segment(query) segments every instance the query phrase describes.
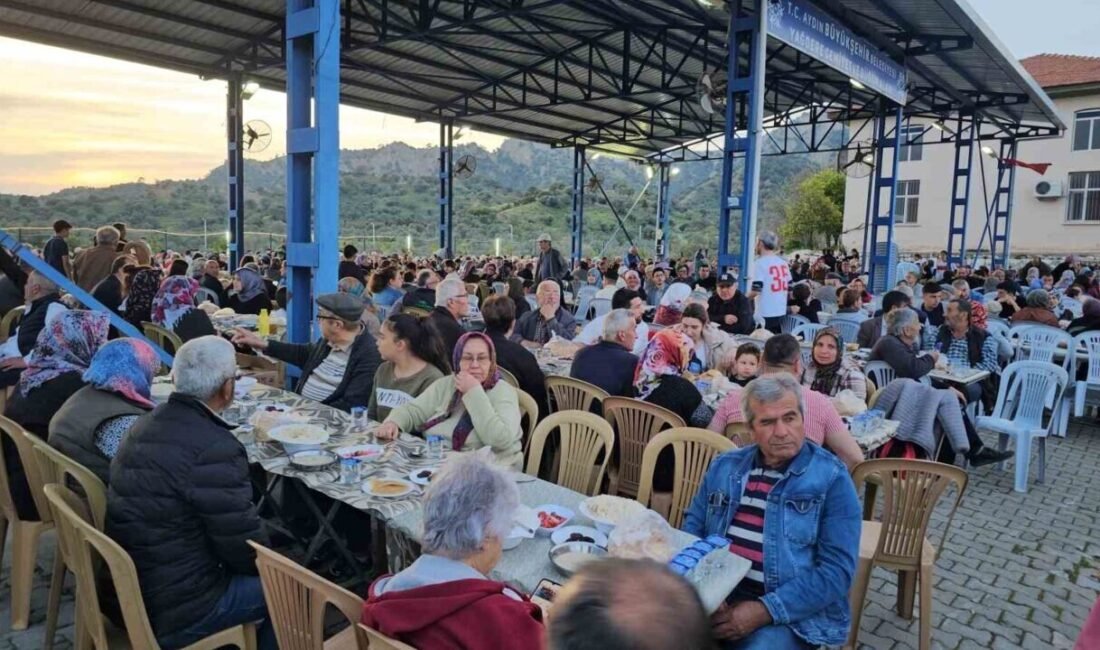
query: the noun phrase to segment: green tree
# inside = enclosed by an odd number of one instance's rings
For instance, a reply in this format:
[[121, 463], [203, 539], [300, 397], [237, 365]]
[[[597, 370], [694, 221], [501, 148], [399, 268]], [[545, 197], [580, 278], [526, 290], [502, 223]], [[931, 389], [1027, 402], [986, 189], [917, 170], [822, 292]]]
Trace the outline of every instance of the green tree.
[[796, 187], [792, 197], [783, 205], [784, 222], [781, 227], [781, 234], [792, 246], [799, 245], [816, 249], [819, 242], [826, 246], [835, 247], [839, 242], [843, 227], [844, 196], [845, 178], [843, 174], [832, 170], [824, 169], [816, 172], [802, 179]]

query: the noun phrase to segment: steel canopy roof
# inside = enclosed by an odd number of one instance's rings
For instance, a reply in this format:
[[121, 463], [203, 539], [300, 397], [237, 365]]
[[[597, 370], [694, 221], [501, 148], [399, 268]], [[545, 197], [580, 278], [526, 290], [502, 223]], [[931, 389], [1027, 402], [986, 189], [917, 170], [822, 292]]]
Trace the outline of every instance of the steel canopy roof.
[[[324, 46], [341, 47], [341, 99], [344, 104], [431, 121], [450, 121], [479, 130], [560, 146], [579, 144], [632, 157], [642, 157], [723, 131], [723, 115], [706, 115], [698, 105], [696, 83], [702, 73], [725, 68], [726, 11], [691, 0], [341, 0], [341, 29]], [[286, 5], [283, 0], [4, 0], [0, 5], [0, 35], [113, 57], [214, 78], [240, 73], [270, 89], [285, 89], [284, 28]], [[911, 87], [906, 114], [936, 116], [973, 113], [1004, 136], [1031, 137], [1064, 129], [1050, 100], [963, 0], [909, 0], [901, 4], [868, 0], [817, 0], [817, 4], [909, 68]], [[827, 119], [858, 119], [873, 114], [873, 94], [850, 87], [847, 78], [774, 40], [769, 42], [766, 113], [773, 117], [827, 99], [838, 108]]]

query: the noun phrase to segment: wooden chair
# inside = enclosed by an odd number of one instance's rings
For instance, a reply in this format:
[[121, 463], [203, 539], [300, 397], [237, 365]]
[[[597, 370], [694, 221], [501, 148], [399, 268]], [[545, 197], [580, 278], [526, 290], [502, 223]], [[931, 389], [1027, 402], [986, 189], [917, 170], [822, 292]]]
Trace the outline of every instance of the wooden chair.
[[608, 397], [603, 402], [604, 416], [611, 425], [618, 439], [618, 459], [612, 473], [610, 493], [631, 497], [636, 496], [641, 478], [642, 457], [646, 446], [662, 430], [670, 428], [684, 428], [686, 424], [681, 417], [662, 407], [640, 400], [621, 397]]
[[9, 526], [12, 542], [10, 583], [11, 587], [11, 604], [12, 630], [23, 630], [27, 628], [29, 620], [31, 594], [34, 581], [34, 572], [40, 536], [54, 526], [48, 505], [41, 490], [42, 481], [31, 447], [21, 426], [8, 418], [0, 416], [0, 438], [5, 437], [11, 441], [23, 468], [39, 516], [38, 520], [20, 520], [15, 504], [5, 457], [6, 451], [0, 445], [0, 556], [2, 556]]
[[359, 650], [417, 650], [412, 646], [397, 640], [386, 636], [380, 632], [366, 626], [359, 622], [356, 626], [356, 634]]
[[637, 500], [648, 508], [652, 492], [652, 483], [658, 457], [664, 448], [672, 445], [675, 459], [671, 506], [667, 520], [673, 527], [679, 529], [682, 524], [685, 511], [698, 491], [704, 476], [713, 459], [719, 454], [737, 447], [733, 442], [721, 435], [705, 429], [686, 427], [665, 430], [654, 437], [646, 447], [643, 456], [641, 472], [642, 477]]
[[[24, 432], [25, 437], [31, 446], [43, 486], [53, 483], [78, 486], [83, 495], [90, 519], [98, 530], [103, 531], [105, 523], [106, 497], [106, 487], [92, 471], [50, 446], [46, 441], [31, 433]], [[65, 563], [62, 552], [56, 552], [48, 597], [44, 648], [52, 648], [60, 611], [60, 603], [65, 576], [69, 568]], [[39, 489], [32, 485], [32, 490]]]
[[[526, 468], [527, 474], [537, 477], [544, 447], [549, 436], [555, 430], [559, 430], [561, 454], [555, 484], [592, 497], [597, 493], [603, 481], [614, 444], [614, 433], [610, 424], [598, 416], [585, 411], [571, 410], [555, 412], [540, 422], [532, 435]], [[602, 451], [603, 461], [596, 465]]]
[[523, 441], [523, 450], [527, 450], [532, 436], [539, 419], [539, 408], [535, 399], [529, 394], [519, 388], [516, 389], [521, 416], [521, 426], [525, 416], [526, 418], [526, 426], [522, 429]]
[[847, 647], [856, 648], [864, 602], [873, 565], [897, 571], [899, 576], [897, 609], [902, 618], [911, 618], [916, 587], [919, 581], [920, 595], [919, 649], [924, 650], [931, 648], [933, 567], [939, 551], [927, 538], [928, 523], [937, 503], [951, 484], [955, 484], [957, 493], [944, 527], [940, 548], [947, 537], [952, 521], [966, 488], [968, 479], [965, 470], [954, 466], [929, 461], [896, 459], [877, 459], [862, 462], [854, 468], [852, 477], [856, 487], [870, 478], [876, 478], [884, 497], [882, 521], [863, 521], [857, 570], [850, 592], [852, 622]]
[[[77, 494], [60, 484], [51, 484], [44, 487], [44, 495], [58, 527], [59, 550], [76, 577], [76, 605], [77, 647], [111, 650], [126, 648], [155, 650], [160, 647], [153, 633], [141, 595], [136, 569], [130, 556], [115, 542], [91, 523], [83, 501]], [[244, 650], [253, 650], [256, 646], [254, 625], [244, 624], [220, 631], [188, 646], [183, 650], [212, 650], [231, 645]], [[114, 628], [103, 615], [97, 589], [97, 578], [104, 578], [103, 569], [107, 570], [117, 595], [125, 629]]]
[[746, 422], [728, 422], [724, 430], [724, 436], [731, 441], [738, 447], [744, 447], [755, 443], [751, 433]]
[[9, 310], [0, 321], [0, 342], [6, 341], [14, 332], [20, 323], [25, 311], [25, 306], [20, 305]]
[[[283, 556], [257, 543], [248, 541], [257, 553], [256, 560], [271, 621], [281, 650], [355, 650], [357, 641], [354, 628], [362, 613], [363, 602], [360, 597], [330, 582]], [[328, 640], [324, 640], [325, 617], [326, 608], [330, 604], [342, 613], [351, 625]]]
[[590, 412], [593, 403], [601, 403], [610, 396], [606, 391], [592, 384], [573, 378], [558, 376], [547, 376], [546, 381], [546, 386], [554, 405], [553, 411], [576, 410]]
[[151, 322], [142, 322], [142, 327], [145, 337], [152, 341], [167, 352], [173, 355], [182, 346], [182, 342], [178, 335], [171, 331], [163, 327]]
[[518, 380], [511, 372], [503, 368], [498, 366], [498, 369], [501, 374], [502, 378], [510, 385], [518, 390], [520, 388]]

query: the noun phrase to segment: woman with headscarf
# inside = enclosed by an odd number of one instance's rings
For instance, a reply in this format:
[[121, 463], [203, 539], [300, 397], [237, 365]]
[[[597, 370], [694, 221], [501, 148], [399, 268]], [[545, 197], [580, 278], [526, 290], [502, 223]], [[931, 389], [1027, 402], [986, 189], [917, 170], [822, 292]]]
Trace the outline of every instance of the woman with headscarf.
[[[106, 343], [109, 329], [109, 317], [104, 313], [80, 310], [68, 310], [56, 316], [40, 333], [16, 388], [8, 400], [4, 415], [38, 437], [47, 439], [50, 420], [68, 399], [84, 386], [83, 373], [87, 370], [99, 348]], [[12, 495], [21, 519], [37, 519], [38, 515], [17, 452], [6, 435], [3, 439], [5, 463], [7, 467]]]
[[125, 319], [136, 327], [141, 328], [143, 323], [151, 321], [153, 301], [158, 291], [162, 276], [162, 270], [154, 268], [146, 268], [136, 271], [131, 282], [126, 300]]
[[238, 314], [252, 314], [257, 315], [263, 310], [272, 311], [271, 301], [267, 293], [263, 279], [256, 270], [247, 266], [243, 266], [235, 271], [234, 287], [237, 292], [230, 296], [227, 306], [231, 308]]
[[391, 440], [401, 432], [419, 432], [426, 437], [439, 436], [449, 448], [455, 451], [470, 451], [485, 447], [491, 447], [498, 463], [519, 469], [523, 459], [520, 425], [521, 417], [516, 390], [502, 378], [497, 363], [494, 345], [488, 336], [479, 332], [468, 332], [459, 339], [454, 350], [452, 362], [456, 373], [439, 378], [415, 399], [393, 409], [375, 434], [381, 440]]
[[1028, 267], [1026, 279], [1026, 286], [1028, 291], [1042, 288], [1042, 281], [1040, 275], [1040, 270], [1037, 266]]
[[661, 298], [654, 319], [654, 324], [664, 326], [671, 326], [680, 323], [684, 309], [693, 291], [689, 285], [677, 282], [670, 285]]
[[1050, 294], [1044, 290], [1040, 289], [1029, 292], [1026, 299], [1027, 306], [1015, 312], [1010, 320], [1014, 324], [1024, 322], [1032, 322], [1053, 327], [1060, 327], [1057, 317], [1052, 310]]
[[109, 483], [109, 468], [123, 438], [137, 418], [154, 407], [151, 397], [151, 384], [160, 362], [152, 347], [141, 339], [121, 338], [109, 342], [100, 348], [83, 375], [86, 385], [69, 398], [49, 422], [49, 444], [94, 472], [105, 484]]
[[1087, 299], [1083, 302], [1082, 309], [1082, 316], [1071, 321], [1067, 328], [1068, 333], [1074, 336], [1090, 331], [1100, 331], [1100, 300], [1094, 299]]
[[814, 336], [811, 357], [802, 374], [801, 383], [815, 391], [830, 397], [834, 397], [843, 390], [850, 390], [862, 400], [866, 400], [866, 381], [862, 372], [844, 353], [844, 342], [836, 329], [825, 327]]
[[640, 399], [663, 407], [679, 415], [688, 425], [706, 427], [714, 413], [703, 402], [699, 390], [683, 376], [693, 355], [693, 344], [690, 338], [681, 331], [668, 329], [660, 331], [650, 339], [636, 369], [634, 385]]
[[1062, 272], [1053, 288], [1053, 292], [1058, 295], [1063, 294], [1076, 280], [1076, 273], [1071, 269], [1067, 269]]
[[170, 276], [164, 280], [153, 301], [152, 314], [152, 322], [173, 332], [185, 343], [201, 336], [217, 334], [206, 312], [195, 307], [195, 296], [200, 286], [193, 278], [178, 276]]

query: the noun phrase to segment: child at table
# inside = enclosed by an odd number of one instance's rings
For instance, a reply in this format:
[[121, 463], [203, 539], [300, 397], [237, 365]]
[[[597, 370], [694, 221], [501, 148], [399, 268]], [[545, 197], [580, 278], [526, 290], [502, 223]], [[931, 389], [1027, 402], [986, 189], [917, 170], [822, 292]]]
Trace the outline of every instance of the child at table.
[[734, 383], [744, 387], [746, 384], [757, 376], [761, 352], [758, 346], [753, 343], [744, 343], [738, 347], [735, 353], [735, 362], [730, 370], [734, 373], [728, 378]]

